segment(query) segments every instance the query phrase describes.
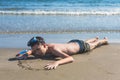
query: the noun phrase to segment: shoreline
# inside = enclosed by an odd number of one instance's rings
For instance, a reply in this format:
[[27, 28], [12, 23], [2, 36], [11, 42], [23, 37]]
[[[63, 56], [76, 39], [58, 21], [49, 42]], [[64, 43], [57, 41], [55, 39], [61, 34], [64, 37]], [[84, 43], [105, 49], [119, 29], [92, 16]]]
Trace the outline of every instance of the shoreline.
[[[1, 47], [0, 45], [0, 49], [30, 49], [30, 47], [26, 46], [20, 46], [22, 47], [16, 46], [18, 47], [14, 46], [15, 47], [11, 46], [5, 46]], [[120, 45], [120, 42], [109, 42], [108, 45]], [[66, 42], [61, 42], [64, 44]], [[56, 42], [54, 43], [58, 43], [60, 42]], [[48, 44], [49, 44], [49, 43], [48, 42]]]

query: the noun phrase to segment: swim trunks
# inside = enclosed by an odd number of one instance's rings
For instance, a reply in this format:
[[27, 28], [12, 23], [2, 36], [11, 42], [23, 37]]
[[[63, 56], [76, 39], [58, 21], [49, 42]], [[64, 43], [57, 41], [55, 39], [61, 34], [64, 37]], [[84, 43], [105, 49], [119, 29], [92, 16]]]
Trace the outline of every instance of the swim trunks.
[[74, 42], [79, 44], [80, 50], [79, 49], [78, 53], [84, 53], [90, 51], [90, 45], [82, 40], [74, 39], [68, 42], [69, 43], [73, 43]]

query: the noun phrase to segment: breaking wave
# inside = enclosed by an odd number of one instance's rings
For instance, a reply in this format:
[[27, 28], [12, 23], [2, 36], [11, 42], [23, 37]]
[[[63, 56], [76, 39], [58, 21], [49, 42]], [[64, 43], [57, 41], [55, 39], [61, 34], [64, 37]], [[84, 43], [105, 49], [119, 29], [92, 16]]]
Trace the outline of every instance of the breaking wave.
[[77, 16], [82, 15], [120, 15], [120, 10], [116, 11], [0, 11], [0, 14], [4, 15], [5, 14], [18, 15], [79, 15]]

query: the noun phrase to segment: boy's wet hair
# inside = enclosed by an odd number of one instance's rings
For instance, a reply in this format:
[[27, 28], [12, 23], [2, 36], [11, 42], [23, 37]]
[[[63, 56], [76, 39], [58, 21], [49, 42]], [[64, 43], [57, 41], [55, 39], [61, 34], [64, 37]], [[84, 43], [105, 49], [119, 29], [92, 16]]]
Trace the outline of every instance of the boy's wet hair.
[[35, 36], [37, 37], [33, 37], [28, 41], [27, 46], [31, 46], [31, 47], [35, 45], [36, 44], [45, 44], [45, 42], [43, 38], [39, 36]]

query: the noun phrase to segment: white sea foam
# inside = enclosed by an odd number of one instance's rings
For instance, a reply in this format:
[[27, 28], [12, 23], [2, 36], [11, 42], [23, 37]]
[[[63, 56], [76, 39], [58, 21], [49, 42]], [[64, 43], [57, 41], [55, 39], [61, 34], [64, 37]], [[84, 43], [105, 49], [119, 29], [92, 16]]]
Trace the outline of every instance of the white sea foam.
[[19, 15], [79, 15], [77, 16], [82, 15], [120, 15], [120, 10], [117, 10], [113, 11], [0, 11], [0, 14], [6, 14]]

